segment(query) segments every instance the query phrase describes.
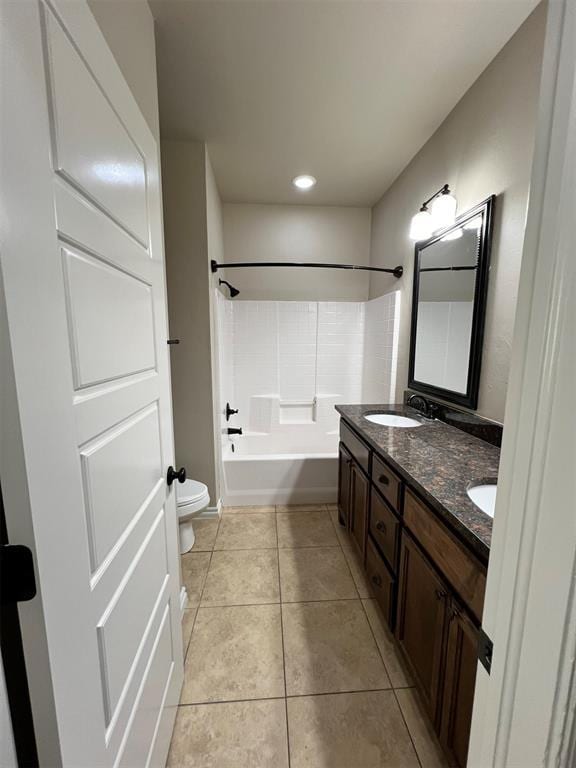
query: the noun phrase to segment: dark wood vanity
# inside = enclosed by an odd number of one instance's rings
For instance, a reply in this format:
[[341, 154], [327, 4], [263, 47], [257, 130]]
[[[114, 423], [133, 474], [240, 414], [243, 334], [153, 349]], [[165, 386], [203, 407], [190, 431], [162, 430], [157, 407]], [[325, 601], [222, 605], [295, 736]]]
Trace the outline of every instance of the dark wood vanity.
[[452, 763], [465, 767], [468, 747], [477, 663], [478, 637], [485, 591], [487, 558], [480, 558], [462, 537], [424, 501], [409, 476], [395, 471], [385, 451], [376, 449], [347, 421], [341, 420], [339, 455], [339, 520], [349, 531], [357, 547], [377, 601], [412, 673], [440, 740]]

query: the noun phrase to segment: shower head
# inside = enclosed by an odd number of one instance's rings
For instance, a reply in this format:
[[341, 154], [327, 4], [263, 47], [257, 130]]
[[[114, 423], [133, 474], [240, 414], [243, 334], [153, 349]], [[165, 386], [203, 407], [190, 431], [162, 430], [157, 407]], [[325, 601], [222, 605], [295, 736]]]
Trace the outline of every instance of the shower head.
[[230, 283], [225, 280], [221, 279], [219, 279], [219, 285], [225, 284], [229, 289], [230, 291], [230, 298], [233, 298], [239, 295], [240, 291], [232, 286]]

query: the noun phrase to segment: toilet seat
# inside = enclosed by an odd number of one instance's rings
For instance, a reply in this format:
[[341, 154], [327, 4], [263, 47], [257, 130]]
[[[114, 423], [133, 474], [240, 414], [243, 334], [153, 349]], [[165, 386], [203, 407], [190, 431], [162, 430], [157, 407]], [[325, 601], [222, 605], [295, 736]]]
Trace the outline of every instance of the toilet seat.
[[211, 501], [206, 484], [188, 478], [183, 484], [178, 484], [176, 488], [176, 498], [178, 517], [182, 518], [201, 510], [208, 506]]

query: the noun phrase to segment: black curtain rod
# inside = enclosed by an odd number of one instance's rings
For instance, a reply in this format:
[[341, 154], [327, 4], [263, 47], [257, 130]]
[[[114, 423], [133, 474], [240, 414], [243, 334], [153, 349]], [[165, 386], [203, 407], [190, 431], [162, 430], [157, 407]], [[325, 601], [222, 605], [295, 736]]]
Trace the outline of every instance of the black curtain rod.
[[318, 268], [357, 270], [369, 271], [393, 274], [397, 278], [401, 277], [403, 273], [403, 266], [398, 266], [393, 269], [347, 264], [322, 263], [304, 262], [244, 262], [218, 263], [212, 259], [211, 264], [211, 271], [214, 273], [221, 269], [241, 268], [280, 267], [295, 267]]
[[445, 266], [425, 268], [420, 268], [419, 272], [426, 272], [449, 271], [461, 271], [476, 270], [478, 265], [469, 265], [467, 266]]

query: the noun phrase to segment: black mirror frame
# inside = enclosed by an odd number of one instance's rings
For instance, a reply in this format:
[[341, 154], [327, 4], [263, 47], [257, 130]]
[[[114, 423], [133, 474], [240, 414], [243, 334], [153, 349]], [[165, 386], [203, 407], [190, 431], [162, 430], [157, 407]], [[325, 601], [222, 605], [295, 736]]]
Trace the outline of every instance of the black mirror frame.
[[[415, 246], [414, 273], [411, 318], [409, 373], [408, 387], [412, 389], [470, 409], [477, 409], [478, 400], [487, 297], [494, 210], [496, 196], [493, 195], [457, 218], [454, 224], [444, 229], [425, 241], [418, 241]], [[467, 385], [466, 393], [457, 392], [418, 381], [414, 378], [415, 356], [419, 284], [419, 269], [422, 251], [479, 214], [483, 216], [478, 253], [478, 265], [475, 289]]]

